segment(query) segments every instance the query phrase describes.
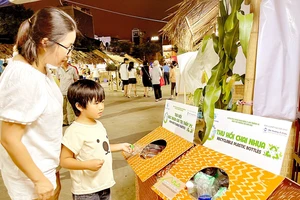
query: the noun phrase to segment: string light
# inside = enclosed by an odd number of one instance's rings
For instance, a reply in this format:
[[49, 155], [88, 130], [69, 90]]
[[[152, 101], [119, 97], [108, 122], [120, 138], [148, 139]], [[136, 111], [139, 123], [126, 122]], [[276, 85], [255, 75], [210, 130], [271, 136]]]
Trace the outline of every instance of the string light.
[[64, 0], [67, 2], [73, 3], [76, 4], [90, 8], [103, 11], [106, 12], [107, 12], [115, 14], [124, 16], [134, 18], [145, 20], [156, 22], [163, 23], [168, 23], [168, 21], [160, 20], [149, 18], [137, 16], [123, 13], [118, 12], [105, 9], [96, 7], [94, 6], [92, 6], [80, 3], [68, 0]]

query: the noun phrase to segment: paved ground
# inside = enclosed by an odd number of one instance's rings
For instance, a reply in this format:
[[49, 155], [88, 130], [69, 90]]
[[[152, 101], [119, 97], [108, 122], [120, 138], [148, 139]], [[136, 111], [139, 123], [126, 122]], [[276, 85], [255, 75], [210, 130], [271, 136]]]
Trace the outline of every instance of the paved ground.
[[[170, 86], [163, 86], [163, 100], [158, 102], [154, 102], [153, 91], [148, 92], [152, 96], [148, 98], [143, 97], [143, 88], [138, 85], [138, 93], [139, 97], [133, 97], [129, 98], [123, 97], [123, 93], [109, 90], [107, 85], [103, 84], [106, 92], [105, 110], [100, 120], [106, 128], [111, 142], [112, 143], [126, 142], [133, 143], [141, 138], [162, 124], [164, 106], [165, 104], [165, 99], [169, 98], [170, 90]], [[121, 153], [113, 153], [113, 162], [114, 176], [117, 183], [112, 189], [112, 200], [134, 200], [135, 196], [134, 173], [122, 156]], [[72, 199], [70, 189], [70, 175], [65, 169], [61, 169], [61, 176], [62, 190], [60, 196], [60, 200], [68, 200]], [[6, 189], [3, 184], [1, 177], [0, 179], [0, 200], [9, 200]]]

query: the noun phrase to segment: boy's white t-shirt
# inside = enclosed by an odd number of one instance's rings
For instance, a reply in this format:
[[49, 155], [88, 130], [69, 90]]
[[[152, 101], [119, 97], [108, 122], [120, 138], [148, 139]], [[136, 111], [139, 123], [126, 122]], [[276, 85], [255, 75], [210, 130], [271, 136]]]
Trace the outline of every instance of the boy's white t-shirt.
[[82, 170], [70, 170], [72, 186], [71, 187], [71, 192], [74, 194], [88, 194], [100, 191], [112, 187], [115, 183], [113, 175], [112, 164], [112, 157], [108, 138], [106, 130], [100, 121], [95, 120], [98, 122], [94, 125], [87, 125], [79, 123], [75, 121], [66, 131], [63, 138], [63, 145], [70, 149], [74, 154], [76, 159], [80, 161], [84, 161], [94, 159], [103, 159], [104, 161], [103, 165], [98, 171]]

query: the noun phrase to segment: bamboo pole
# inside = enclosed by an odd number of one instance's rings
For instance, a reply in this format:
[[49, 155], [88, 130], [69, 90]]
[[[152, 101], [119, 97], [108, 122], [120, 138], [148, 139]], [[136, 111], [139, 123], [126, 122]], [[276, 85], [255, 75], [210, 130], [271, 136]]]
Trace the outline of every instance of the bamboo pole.
[[249, 5], [251, 2], [251, 0], [245, 0], [245, 5]]
[[287, 143], [285, 151], [285, 154], [283, 158], [283, 161], [281, 170], [280, 175], [291, 178], [292, 175], [293, 161], [294, 148], [295, 142], [296, 130], [296, 125], [295, 121], [294, 121], [291, 128], [289, 137]]
[[[250, 12], [254, 14], [252, 29], [249, 43], [247, 59], [246, 64], [246, 73], [245, 82], [244, 97], [244, 101], [247, 102], [252, 102], [253, 98], [254, 90], [254, 83], [256, 67], [256, 62], [257, 48], [258, 42], [259, 22], [260, 8], [261, 0], [252, 0], [251, 3], [250, 8]], [[243, 105], [243, 113], [250, 114], [252, 114], [253, 111], [252, 106], [247, 105]]]
[[119, 88], [119, 80], [120, 82], [119, 77], [119, 72], [117, 69], [115, 73], [116, 73], [116, 89], [118, 92]]

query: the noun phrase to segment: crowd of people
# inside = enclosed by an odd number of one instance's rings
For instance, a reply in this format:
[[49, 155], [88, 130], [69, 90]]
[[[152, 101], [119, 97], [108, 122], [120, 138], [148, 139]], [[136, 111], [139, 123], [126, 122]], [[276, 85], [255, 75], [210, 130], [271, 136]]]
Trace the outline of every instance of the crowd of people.
[[[10, 197], [15, 200], [30, 200], [34, 199], [49, 200], [57, 200], [61, 189], [59, 172], [60, 166], [69, 170], [71, 175], [73, 199], [110, 199], [110, 189], [115, 183], [112, 173], [112, 161], [111, 152], [122, 151], [129, 153], [133, 152], [133, 147], [128, 143], [110, 144], [105, 129], [99, 120], [104, 109], [105, 93], [103, 88], [100, 84], [100, 73], [96, 66], [91, 70], [87, 67], [77, 68], [71, 65], [70, 60], [76, 37], [77, 26], [74, 20], [62, 10], [49, 6], [38, 11], [30, 18], [20, 25], [16, 40], [14, 55], [10, 62], [2, 64], [0, 74], [0, 105], [1, 143], [0, 147], [1, 167], [1, 175]], [[144, 90], [144, 97], [149, 97], [149, 90], [153, 89], [156, 102], [162, 100], [162, 79], [167, 85], [171, 82], [171, 98], [173, 98], [176, 81], [174, 68], [176, 63], [162, 66], [156, 59], [150, 66], [146, 60], [140, 70]], [[133, 97], [138, 97], [137, 90], [137, 71], [133, 63], [126, 58], [120, 67], [120, 74], [124, 88], [124, 96], [130, 99], [133, 92]], [[68, 126], [63, 137], [62, 126]], [[52, 72], [53, 66], [57, 67], [54, 78]]]
[[[144, 87], [144, 92], [143, 97], [150, 97], [149, 90], [153, 90], [155, 99], [155, 103], [162, 100], [162, 92], [161, 88], [162, 86], [171, 84], [171, 90], [169, 99], [173, 99], [177, 93], [175, 93], [176, 85], [176, 70], [177, 64], [175, 61], [170, 64], [164, 62], [164, 66], [161, 66], [158, 60], [154, 60], [150, 66], [146, 60], [141, 67], [140, 72], [140, 76], [142, 79], [142, 83]], [[137, 73], [133, 62], [129, 62], [128, 58], [124, 58], [124, 62], [120, 66], [119, 72], [122, 83], [122, 89], [124, 92], [124, 96], [130, 98], [131, 96], [132, 89], [135, 97], [138, 97], [136, 88], [137, 78]]]

